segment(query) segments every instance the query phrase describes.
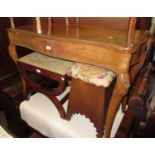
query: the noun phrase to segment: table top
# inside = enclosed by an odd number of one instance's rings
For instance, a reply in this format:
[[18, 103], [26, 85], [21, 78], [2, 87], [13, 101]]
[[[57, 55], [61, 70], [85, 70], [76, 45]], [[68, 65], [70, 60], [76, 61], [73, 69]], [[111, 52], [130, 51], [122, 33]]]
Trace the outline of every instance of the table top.
[[[59, 38], [74, 40], [82, 41], [86, 41], [90, 43], [92, 42], [101, 43], [107, 45], [116, 47], [121, 48], [126, 48], [127, 46], [127, 30], [120, 30], [104, 28], [103, 26], [87, 25], [82, 25], [78, 26], [74, 25], [65, 26], [64, 24], [53, 24], [51, 27], [51, 32], [49, 35], [48, 32], [47, 24], [42, 24], [42, 35]], [[139, 44], [139, 43], [144, 41], [146, 35], [140, 31], [138, 30], [136, 30], [134, 36], [134, 45]], [[25, 25], [23, 26], [17, 27], [16, 30], [21, 30], [26, 31], [33, 32], [37, 34], [36, 26], [34, 25]]]

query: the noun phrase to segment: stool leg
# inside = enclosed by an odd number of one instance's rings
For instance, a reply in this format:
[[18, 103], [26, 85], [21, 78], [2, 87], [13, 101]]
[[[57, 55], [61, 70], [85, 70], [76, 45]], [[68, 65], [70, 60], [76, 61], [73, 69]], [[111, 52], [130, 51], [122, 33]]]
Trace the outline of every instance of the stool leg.
[[110, 137], [110, 135], [114, 119], [116, 114], [121, 101], [123, 97], [127, 94], [130, 84], [129, 81], [130, 83], [129, 75], [127, 74], [120, 74], [117, 76], [117, 80], [114, 90], [110, 103], [108, 110], [106, 121], [105, 128], [105, 137], [108, 138]]

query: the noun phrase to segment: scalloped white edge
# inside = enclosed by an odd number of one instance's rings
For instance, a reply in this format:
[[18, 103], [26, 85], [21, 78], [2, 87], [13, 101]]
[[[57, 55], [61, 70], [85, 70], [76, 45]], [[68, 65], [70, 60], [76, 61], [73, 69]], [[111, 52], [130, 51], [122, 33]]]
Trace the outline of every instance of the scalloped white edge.
[[[93, 122], [91, 122], [91, 120], [87, 117], [86, 116], [79, 113], [76, 113], [72, 115], [71, 118], [70, 122], [72, 125], [76, 125], [79, 129], [79, 130], [83, 130], [85, 134], [88, 133], [91, 135], [93, 135], [95, 138], [97, 134], [97, 130], [96, 127], [95, 127]], [[86, 124], [84, 126], [81, 124]]]

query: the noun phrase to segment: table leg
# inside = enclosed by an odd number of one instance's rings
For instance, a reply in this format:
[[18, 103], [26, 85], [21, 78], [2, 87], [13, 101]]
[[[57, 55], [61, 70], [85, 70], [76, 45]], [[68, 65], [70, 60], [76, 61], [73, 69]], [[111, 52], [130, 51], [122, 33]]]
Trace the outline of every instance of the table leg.
[[123, 97], [127, 94], [130, 84], [130, 79], [128, 74], [118, 74], [116, 83], [112, 97], [110, 103], [108, 110], [106, 121], [105, 128], [105, 137], [108, 138], [110, 137], [110, 135], [114, 119], [116, 114], [121, 101]]

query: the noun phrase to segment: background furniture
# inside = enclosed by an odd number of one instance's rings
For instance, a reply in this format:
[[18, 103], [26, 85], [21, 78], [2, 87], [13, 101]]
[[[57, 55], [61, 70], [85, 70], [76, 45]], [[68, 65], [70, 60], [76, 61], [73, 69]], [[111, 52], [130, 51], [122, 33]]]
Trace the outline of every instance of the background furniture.
[[140, 71], [140, 74], [136, 80], [135, 83], [134, 87], [131, 89], [133, 90], [129, 101], [129, 105], [127, 110], [123, 118], [119, 128], [117, 132], [116, 137], [154, 137], [154, 109], [154, 95], [155, 91], [154, 78], [154, 68], [155, 70], [154, 63], [154, 38], [155, 26], [155, 22], [154, 18], [152, 18], [149, 33], [149, 39], [147, 45], [146, 53], [147, 55], [145, 63], [145, 67]]

